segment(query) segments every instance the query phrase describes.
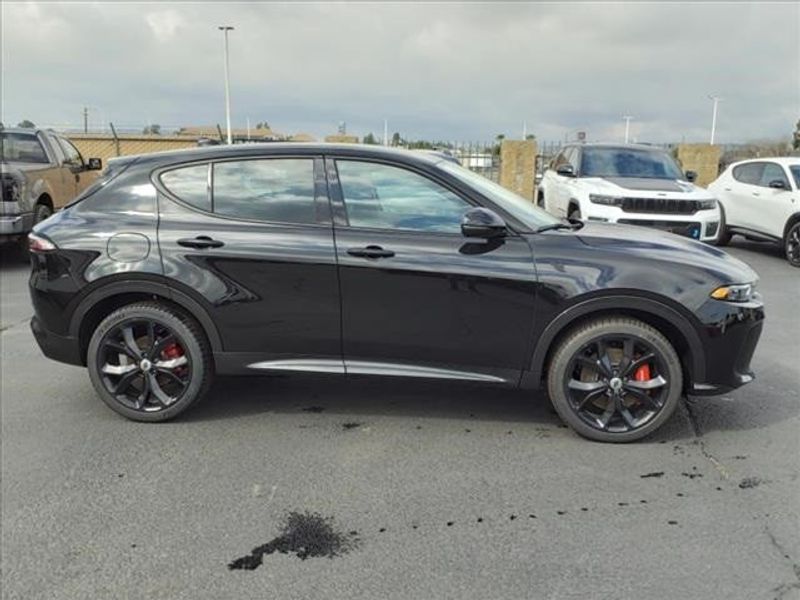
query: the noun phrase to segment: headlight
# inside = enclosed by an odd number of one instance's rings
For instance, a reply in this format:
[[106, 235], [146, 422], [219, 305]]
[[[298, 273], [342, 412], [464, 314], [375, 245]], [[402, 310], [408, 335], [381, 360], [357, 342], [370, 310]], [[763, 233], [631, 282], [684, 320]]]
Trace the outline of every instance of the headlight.
[[614, 206], [621, 204], [621, 198], [611, 196], [592, 194], [590, 194], [589, 197], [590, 202], [603, 205]]
[[699, 210], [708, 210], [716, 208], [717, 204], [717, 200], [713, 198], [710, 199], [698, 201]]
[[722, 286], [717, 288], [711, 293], [711, 297], [717, 300], [732, 302], [749, 302], [752, 298], [755, 290], [755, 286], [754, 282], [749, 284], [738, 284]]

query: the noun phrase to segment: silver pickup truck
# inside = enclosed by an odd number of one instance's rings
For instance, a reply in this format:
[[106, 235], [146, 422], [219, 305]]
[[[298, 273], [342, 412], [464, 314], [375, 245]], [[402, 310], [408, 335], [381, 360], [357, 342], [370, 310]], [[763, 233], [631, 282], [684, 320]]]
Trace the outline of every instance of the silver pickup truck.
[[17, 241], [25, 242], [27, 234], [35, 224], [43, 220], [68, 203], [92, 183], [102, 166], [101, 159], [91, 158], [85, 161], [78, 150], [70, 141], [50, 130], [19, 128], [0, 129], [0, 187], [3, 191], [0, 206], [0, 244]]

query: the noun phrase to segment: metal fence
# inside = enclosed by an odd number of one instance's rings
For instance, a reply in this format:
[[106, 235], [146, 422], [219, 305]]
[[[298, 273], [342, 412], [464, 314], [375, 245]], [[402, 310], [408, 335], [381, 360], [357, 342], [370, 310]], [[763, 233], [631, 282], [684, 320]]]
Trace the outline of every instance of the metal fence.
[[454, 143], [451, 147], [444, 150], [458, 159], [461, 165], [471, 170], [484, 176], [493, 181], [498, 182], [500, 175], [500, 147], [498, 142], [462, 142], [460, 143]]

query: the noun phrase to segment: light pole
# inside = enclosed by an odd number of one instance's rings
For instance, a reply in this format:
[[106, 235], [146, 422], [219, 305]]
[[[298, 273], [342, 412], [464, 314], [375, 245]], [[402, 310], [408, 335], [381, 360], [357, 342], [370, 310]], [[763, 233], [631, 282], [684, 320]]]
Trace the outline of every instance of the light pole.
[[721, 98], [715, 95], [710, 95], [707, 97], [713, 101], [712, 118], [711, 130], [710, 135], [710, 144], [713, 145], [715, 140], [716, 122], [717, 118], [718, 104]]
[[627, 144], [629, 141], [630, 126], [630, 122], [633, 118], [633, 116], [632, 116], [627, 115], [622, 117], [625, 121], [625, 133], [624, 142]]
[[226, 116], [227, 138], [227, 143], [232, 145], [231, 115], [230, 117], [230, 95], [229, 70], [228, 32], [235, 28], [231, 26], [219, 26], [218, 29], [224, 32], [224, 67]]

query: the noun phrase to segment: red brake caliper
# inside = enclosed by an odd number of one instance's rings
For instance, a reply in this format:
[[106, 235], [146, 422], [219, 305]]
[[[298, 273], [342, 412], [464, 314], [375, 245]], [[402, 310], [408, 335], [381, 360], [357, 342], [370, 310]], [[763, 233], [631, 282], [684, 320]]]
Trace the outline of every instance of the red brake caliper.
[[639, 382], [651, 380], [650, 365], [646, 363], [637, 368], [634, 374], [634, 380]]
[[[180, 345], [176, 343], [172, 343], [164, 348], [162, 351], [162, 359], [169, 360], [179, 358], [184, 355], [184, 352]], [[176, 367], [175, 370], [177, 375], [182, 375], [184, 371], [184, 367]]]

